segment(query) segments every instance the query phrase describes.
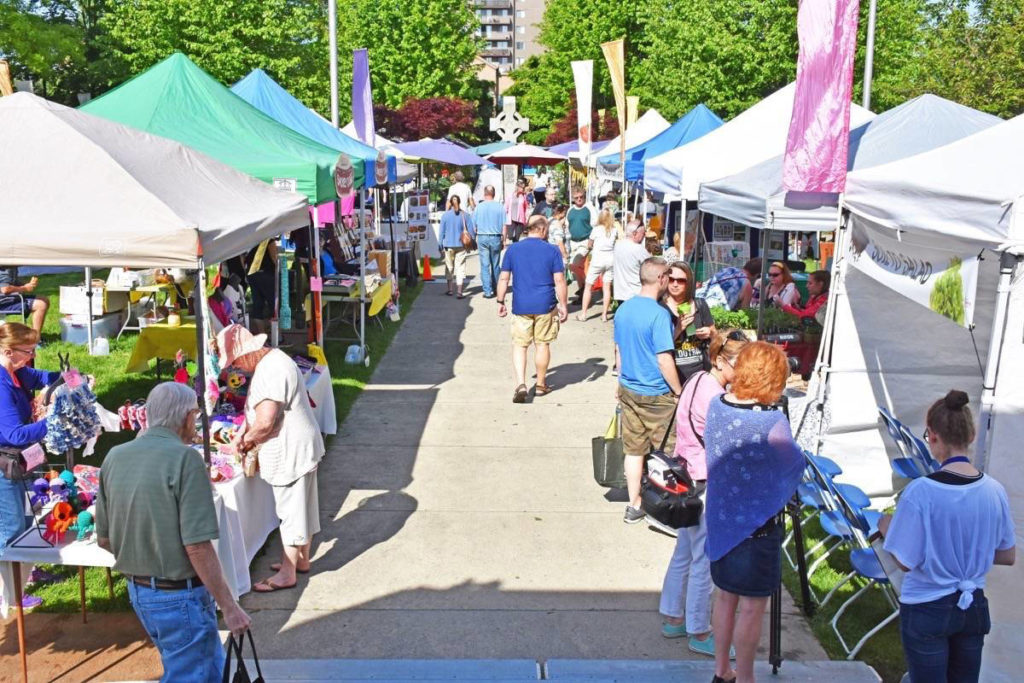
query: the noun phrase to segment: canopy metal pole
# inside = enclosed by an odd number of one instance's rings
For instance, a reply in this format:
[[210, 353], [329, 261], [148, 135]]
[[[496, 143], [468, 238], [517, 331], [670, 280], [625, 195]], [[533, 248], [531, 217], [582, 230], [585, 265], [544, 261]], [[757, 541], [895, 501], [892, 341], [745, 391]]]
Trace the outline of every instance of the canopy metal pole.
[[366, 270], [365, 213], [365, 186], [359, 191], [359, 201], [360, 205], [359, 222], [360, 254], [359, 258], [360, 270], [360, 323], [359, 338], [363, 361], [368, 362], [365, 334], [365, 322], [367, 301]]
[[205, 292], [207, 288], [207, 280], [204, 260], [200, 257], [195, 286], [193, 293], [194, 301], [196, 336], [196, 342], [197, 384], [199, 388], [197, 399], [202, 427], [202, 437], [204, 460], [208, 464], [211, 458], [210, 445], [210, 423], [205, 401], [206, 385], [206, 341], [205, 322], [203, 313]]
[[94, 351], [94, 338], [93, 313], [92, 267], [85, 267], [84, 272], [86, 291], [88, 312], [87, 335], [88, 351], [89, 355], [93, 355]]
[[[320, 279], [320, 289], [322, 290], [322, 282], [320, 260], [320, 246], [319, 242], [320, 230], [318, 224], [318, 213], [314, 208], [313, 218], [311, 226], [310, 268], [309, 275]], [[322, 291], [313, 291], [311, 301], [315, 337], [317, 345], [323, 350], [324, 347], [322, 313]]]
[[1014, 272], [1022, 261], [1024, 257], [1007, 251], [1000, 254], [1000, 272], [997, 290], [997, 298], [988, 351], [981, 398], [982, 405], [979, 420], [979, 430], [977, 444], [977, 468], [982, 471], [987, 470], [992, 440], [991, 436], [994, 420], [994, 394], [998, 378], [1000, 359], [1005, 333], [1007, 316]]
[[339, 100], [338, 77], [337, 32], [337, 0], [328, 0], [329, 43], [330, 57], [330, 81], [331, 115], [332, 124], [336, 130], [339, 126]]
[[877, 0], [870, 0], [865, 55], [864, 79], [863, 84], [863, 107], [870, 110], [873, 73], [873, 60], [875, 35]]
[[[838, 300], [841, 294], [845, 295], [846, 247], [849, 232], [848, 217], [842, 210], [842, 196], [840, 196], [837, 228], [835, 232], [834, 241], [833, 261], [823, 332], [815, 367], [818, 382], [815, 405], [815, 409], [823, 414], [826, 390], [831, 366], [833, 346], [838, 309]], [[819, 421], [816, 443], [816, 451], [820, 452], [822, 444], [822, 435], [823, 421]]]
[[769, 224], [766, 225], [762, 231], [762, 235], [760, 255], [761, 259], [761, 274], [760, 272], [761, 284], [759, 294], [759, 299], [757, 329], [757, 339], [761, 340], [764, 333], [763, 323], [767, 297], [767, 272], [769, 268], [767, 264], [767, 255], [768, 235], [774, 225], [774, 214], [772, 214]]

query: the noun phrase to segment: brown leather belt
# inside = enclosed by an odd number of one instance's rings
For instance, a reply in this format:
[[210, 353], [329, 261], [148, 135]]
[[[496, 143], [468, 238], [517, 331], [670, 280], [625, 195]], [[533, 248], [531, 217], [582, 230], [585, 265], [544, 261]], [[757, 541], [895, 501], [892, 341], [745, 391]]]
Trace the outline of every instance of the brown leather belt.
[[152, 588], [158, 590], [181, 590], [198, 587], [203, 585], [201, 579], [197, 576], [190, 579], [178, 580], [172, 580], [143, 576], [132, 576], [131, 580], [135, 585]]

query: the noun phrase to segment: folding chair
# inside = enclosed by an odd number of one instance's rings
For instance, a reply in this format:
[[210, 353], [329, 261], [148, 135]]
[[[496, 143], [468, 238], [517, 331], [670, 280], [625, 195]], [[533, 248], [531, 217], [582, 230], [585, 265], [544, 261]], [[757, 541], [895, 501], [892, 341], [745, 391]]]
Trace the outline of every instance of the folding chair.
[[27, 324], [27, 317], [25, 309], [25, 301], [23, 295], [20, 293], [15, 293], [3, 296], [17, 297], [17, 302], [9, 304], [0, 308], [0, 317], [5, 317], [11, 315], [20, 315], [23, 324]]
[[911, 456], [915, 461], [918, 466], [925, 474], [934, 472], [938, 470], [940, 465], [931, 455], [927, 445], [923, 440], [915, 436], [905, 425], [901, 425], [900, 429], [903, 439], [906, 444]]
[[903, 434], [903, 425], [885, 407], [879, 406], [878, 411], [887, 432], [897, 447], [900, 456], [889, 462], [893, 472], [901, 478], [912, 479], [920, 477], [923, 473], [914, 460]]

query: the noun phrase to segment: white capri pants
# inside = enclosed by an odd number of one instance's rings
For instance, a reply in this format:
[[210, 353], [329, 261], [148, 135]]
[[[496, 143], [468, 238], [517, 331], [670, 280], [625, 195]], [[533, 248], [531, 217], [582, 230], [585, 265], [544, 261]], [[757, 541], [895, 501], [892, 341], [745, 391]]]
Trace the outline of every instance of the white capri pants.
[[613, 257], [611, 253], [606, 254], [602, 252], [593, 252], [591, 259], [586, 275], [586, 285], [593, 285], [599, 277], [603, 277], [603, 282], [611, 282], [613, 279]]
[[284, 486], [272, 486], [275, 503], [275, 511], [280, 520], [280, 530], [283, 546], [303, 546], [310, 542], [313, 536], [320, 531], [317, 479], [317, 469], [315, 468], [293, 482]]

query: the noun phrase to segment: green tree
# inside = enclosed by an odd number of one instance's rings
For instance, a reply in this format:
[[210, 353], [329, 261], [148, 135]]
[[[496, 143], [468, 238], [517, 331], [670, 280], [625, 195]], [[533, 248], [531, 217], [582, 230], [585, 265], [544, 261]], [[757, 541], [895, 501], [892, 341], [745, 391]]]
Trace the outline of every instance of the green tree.
[[38, 93], [70, 103], [74, 96], [68, 84], [74, 73], [86, 63], [81, 30], [73, 24], [59, 19], [51, 19], [38, 12], [36, 7], [21, 0], [0, 0], [0, 35], [3, 41], [0, 45], [0, 56], [8, 61], [15, 78], [34, 81]]
[[[872, 86], [871, 110], [880, 113], [928, 91], [922, 89], [920, 61], [925, 49], [925, 41], [928, 29], [928, 0], [878, 0], [877, 7]], [[860, 104], [863, 98], [864, 72], [869, 2], [862, 2], [858, 30], [857, 50], [854, 69], [854, 102]]]
[[531, 121], [531, 130], [526, 136], [530, 142], [541, 143], [557, 121], [566, 115], [574, 88], [570, 62], [589, 59], [594, 61], [593, 108], [598, 109], [615, 107], [609, 73], [600, 47], [601, 43], [622, 38], [626, 40], [626, 73], [627, 91], [632, 89], [633, 71], [639, 57], [638, 47], [642, 42], [642, 26], [640, 18], [646, 14], [651, 0], [638, 0], [624, 3], [613, 0], [548, 0], [537, 40], [548, 49], [545, 53], [529, 59], [512, 74], [515, 84], [509, 93], [518, 96], [517, 106]]
[[317, 0], [219, 0], [215, 2], [194, 2], [190, 0], [130, 0], [113, 4], [99, 22], [107, 34], [106, 54], [124, 66], [128, 73], [138, 73], [177, 50], [181, 51], [223, 83], [231, 85], [256, 67], [263, 68], [300, 99], [323, 110], [329, 96], [328, 54], [325, 39], [325, 7]]
[[479, 102], [490, 97], [487, 84], [477, 79], [478, 68], [473, 63], [483, 43], [476, 35], [478, 20], [466, 0], [356, 0], [339, 6], [339, 97], [342, 112], [351, 108], [352, 50], [360, 48], [368, 48], [374, 101], [394, 109], [400, 107], [408, 98], [452, 97]]
[[635, 70], [636, 79], [630, 93], [641, 95], [641, 105], [656, 108], [670, 121], [702, 102], [724, 118], [731, 118], [795, 78], [795, 66], [798, 47], [796, 33], [796, 0], [770, 0], [754, 3], [747, 0], [717, 0], [713, 4], [702, 0], [650, 0], [650, 7], [643, 19], [643, 60]]

